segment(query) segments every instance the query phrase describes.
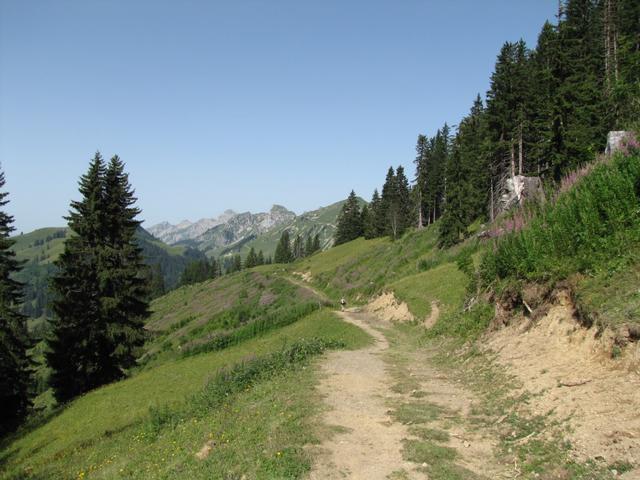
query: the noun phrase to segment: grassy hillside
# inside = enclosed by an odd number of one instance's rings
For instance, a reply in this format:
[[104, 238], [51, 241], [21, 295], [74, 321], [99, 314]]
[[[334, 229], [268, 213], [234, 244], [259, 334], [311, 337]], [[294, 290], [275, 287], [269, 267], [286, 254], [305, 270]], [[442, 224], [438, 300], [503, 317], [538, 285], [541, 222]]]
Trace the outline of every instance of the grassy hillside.
[[324, 253], [304, 259], [291, 269], [310, 274], [313, 284], [335, 298], [345, 297], [358, 303], [367, 301], [372, 295], [385, 291], [393, 291], [401, 300], [405, 301], [416, 316], [423, 317], [429, 313], [431, 301], [437, 300], [444, 305], [457, 306], [462, 304], [466, 283], [466, 278], [456, 265], [456, 261], [460, 256], [478, 252], [481, 246], [476, 239], [448, 250], [437, 249], [437, 224], [419, 231], [412, 231], [396, 242], [383, 238], [370, 240], [360, 239], [335, 247]]
[[[13, 249], [18, 259], [24, 262], [22, 270], [16, 275], [16, 279], [25, 283], [25, 307], [24, 311], [28, 316], [36, 318], [47, 313], [50, 296], [48, 291], [49, 281], [55, 269], [53, 263], [64, 250], [64, 242], [71, 231], [67, 228], [52, 227], [39, 229], [32, 232], [12, 237], [15, 242]], [[160, 265], [167, 288], [173, 288], [177, 283], [182, 272], [188, 263], [195, 260], [204, 258], [203, 254], [191, 249], [187, 249], [183, 246], [169, 246], [158, 240], [141, 228], [137, 235], [147, 265]]]
[[[153, 314], [148, 324], [150, 335], [144, 365], [128, 379], [88, 393], [62, 409], [50, 412], [1, 447], [2, 478], [83, 478], [91, 473], [91, 478], [164, 478], [179, 474], [193, 478], [221, 478], [224, 472], [242, 471], [282, 476], [306, 470], [310, 462], [300, 445], [314, 441], [313, 432], [305, 425], [319, 406], [319, 399], [312, 397], [313, 375], [300, 369], [308, 362], [288, 366], [279, 373], [261, 379], [241, 394], [233, 394], [215, 409], [194, 412], [216, 371], [253, 358], [259, 359], [306, 339], [353, 348], [366, 344], [370, 340], [362, 331], [341, 321], [330, 311], [322, 308], [323, 300], [312, 291], [287, 280], [278, 266], [270, 266], [179, 289], [153, 302]], [[224, 453], [215, 464], [201, 465], [192, 455], [211, 437], [224, 444]], [[227, 334], [236, 334], [236, 341], [210, 352], [185, 355], [187, 348]], [[300, 307], [313, 305], [311, 311]]]

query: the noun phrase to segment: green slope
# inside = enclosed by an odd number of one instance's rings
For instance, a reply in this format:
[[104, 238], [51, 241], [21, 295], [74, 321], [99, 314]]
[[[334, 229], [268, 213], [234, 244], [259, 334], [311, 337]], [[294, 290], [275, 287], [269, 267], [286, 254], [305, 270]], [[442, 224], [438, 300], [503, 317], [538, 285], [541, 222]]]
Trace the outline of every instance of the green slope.
[[[32, 232], [12, 237], [15, 242], [12, 248], [18, 259], [24, 262], [23, 269], [14, 277], [25, 284], [25, 304], [24, 311], [28, 316], [36, 318], [41, 316], [45, 312], [50, 301], [50, 295], [48, 289], [50, 279], [55, 270], [53, 263], [63, 251], [65, 238], [70, 234], [70, 229], [63, 227], [50, 227], [38, 229]], [[161, 265], [166, 287], [172, 288], [176, 285], [182, 272], [188, 263], [195, 260], [205, 258], [201, 252], [181, 246], [169, 246], [158, 240], [140, 227], [137, 234], [138, 239], [145, 261], [149, 265]]]
[[[206, 382], [218, 369], [243, 360], [273, 353], [301, 339], [321, 339], [326, 342], [339, 341], [350, 349], [362, 346], [371, 341], [366, 334], [354, 326], [345, 323], [327, 309], [320, 309], [280, 328], [259, 332], [253, 337], [219, 351], [183, 358], [178, 348], [181, 338], [206, 337], [216, 331], [229, 331], [239, 326], [230, 322], [208, 331], [198, 328], [216, 321], [226, 312], [233, 313], [238, 305], [254, 306], [262, 302], [264, 308], [277, 312], [294, 303], [319, 302], [314, 293], [279, 276], [276, 266], [253, 272], [244, 272], [194, 286], [184, 287], [154, 301], [152, 307], [154, 312], [148, 324], [151, 334], [147, 348], [151, 353], [168, 340], [174, 345], [126, 380], [97, 389], [75, 400], [63, 409], [52, 412], [1, 445], [2, 478], [173, 478], [177, 475], [187, 478], [223, 478], [223, 472], [243, 471], [253, 478], [284, 478], [296, 471], [296, 476], [309, 468], [309, 459], [300, 445], [316, 441], [310, 423], [312, 415], [319, 411], [320, 401], [313, 391], [314, 373], [293, 366], [279, 374], [271, 375], [239, 395], [231, 397], [220, 409], [204, 410], [174, 425], [167, 418], [189, 412]], [[194, 453], [211, 437], [225, 442], [225, 453], [217, 463], [204, 465], [195, 460]], [[252, 319], [240, 318], [238, 324], [250, 324]], [[186, 323], [182, 322], [185, 314], [193, 317]]]

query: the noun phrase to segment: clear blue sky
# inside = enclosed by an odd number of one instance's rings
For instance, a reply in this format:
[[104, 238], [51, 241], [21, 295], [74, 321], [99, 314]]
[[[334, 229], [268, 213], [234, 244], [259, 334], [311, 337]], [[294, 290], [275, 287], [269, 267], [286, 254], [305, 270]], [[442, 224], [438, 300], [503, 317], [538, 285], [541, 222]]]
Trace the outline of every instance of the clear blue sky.
[[70, 200], [78, 198], [77, 182], [97, 148], [107, 157], [117, 153], [126, 162], [147, 227], [162, 220], [174, 221], [214, 216], [226, 209], [264, 211], [277, 202], [299, 213], [345, 198], [351, 189], [367, 199], [383, 180], [389, 165], [405, 164], [411, 174], [417, 134], [432, 134], [445, 121], [454, 124], [467, 112], [476, 94], [486, 92], [496, 56], [503, 42], [523, 38], [533, 47], [544, 20], [554, 21], [558, 0], [375, 1], [324, 0], [320, 1], [66, 0], [0, 0], [0, 155], [18, 231], [63, 224]]

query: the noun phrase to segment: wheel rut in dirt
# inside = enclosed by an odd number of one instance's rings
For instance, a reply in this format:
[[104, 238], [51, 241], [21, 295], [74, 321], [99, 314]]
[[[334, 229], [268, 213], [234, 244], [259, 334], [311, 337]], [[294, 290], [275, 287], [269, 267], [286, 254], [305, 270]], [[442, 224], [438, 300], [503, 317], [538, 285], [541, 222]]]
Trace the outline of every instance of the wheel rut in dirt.
[[[382, 355], [388, 348], [388, 343], [384, 335], [372, 326], [378, 323], [376, 317], [356, 312], [339, 312], [343, 319], [363, 329], [375, 339], [370, 347], [354, 351], [340, 351], [330, 353], [322, 365], [323, 378], [318, 390], [325, 398], [325, 403], [329, 408], [323, 419], [325, 423], [337, 427], [337, 433], [322, 444], [317, 463], [311, 473], [310, 479], [358, 478], [374, 480], [388, 478], [396, 472], [411, 472], [415, 465], [402, 459], [402, 440], [408, 436], [406, 427], [392, 421], [384, 399], [389, 395], [391, 380], [388, 375]], [[412, 472], [408, 478], [427, 478], [417, 472]]]

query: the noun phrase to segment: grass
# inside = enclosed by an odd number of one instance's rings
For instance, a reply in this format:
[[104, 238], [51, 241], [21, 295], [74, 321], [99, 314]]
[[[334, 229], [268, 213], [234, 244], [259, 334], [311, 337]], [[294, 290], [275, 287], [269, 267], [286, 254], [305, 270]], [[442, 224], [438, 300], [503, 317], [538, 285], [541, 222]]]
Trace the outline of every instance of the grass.
[[581, 316], [588, 324], [595, 324], [602, 328], [610, 327], [615, 328], [625, 324], [640, 324], [640, 292], [637, 287], [640, 283], [640, 262], [635, 262], [628, 265], [622, 265], [615, 269], [599, 271], [592, 275], [575, 277], [574, 298]]
[[454, 263], [446, 263], [425, 272], [406, 277], [389, 285], [388, 288], [393, 291], [398, 299], [406, 303], [413, 314], [418, 318], [425, 318], [431, 312], [431, 302], [436, 301], [442, 308], [442, 313], [456, 310], [461, 308], [465, 298], [467, 278], [457, 267]]
[[[191, 432], [177, 430], [171, 434], [172, 440], [155, 443], [151, 446], [141, 443], [143, 453], [137, 450], [136, 436], [142, 435], [141, 426], [149, 417], [149, 407], [176, 408], [190, 396], [201, 390], [209, 378], [220, 368], [237, 362], [249, 356], [266, 354], [279, 350], [283, 344], [298, 338], [318, 338], [328, 341], [341, 341], [349, 348], [358, 348], [370, 343], [370, 337], [353, 325], [346, 324], [328, 310], [321, 310], [287, 327], [222, 351], [170, 362], [141, 372], [131, 378], [95, 390], [77, 399], [41, 426], [28, 430], [5, 442], [1, 459], [4, 478], [68, 478], [94, 464], [94, 478], [156, 478], [152, 476], [146, 477], [139, 462], [150, 467], [147, 458], [164, 465], [156, 477], [171, 476], [167, 456], [174, 442], [195, 440]], [[275, 420], [268, 417], [270, 410], [262, 408], [238, 412], [237, 434], [242, 435], [242, 424], [247, 429], [241, 441], [249, 444], [251, 432], [248, 422], [256, 422], [255, 428], [265, 428]], [[202, 436], [202, 429], [218, 429], [214, 418], [232, 428], [231, 419], [224, 420], [221, 412], [214, 411], [209, 414], [209, 419], [193, 419]], [[287, 387], [290, 394], [297, 395], [297, 390], [310, 384], [298, 377], [296, 382]], [[193, 455], [194, 444], [181, 443], [183, 459]], [[246, 468], [256, 460], [247, 453], [242, 464]], [[298, 392], [308, 402], [310, 392]], [[307, 411], [305, 405], [298, 405], [300, 411]], [[248, 399], [238, 396], [240, 404]], [[96, 469], [109, 473], [95, 474]], [[188, 431], [192, 425], [183, 425]], [[254, 401], [262, 400], [252, 395]], [[273, 380], [281, 386], [280, 380]], [[243, 415], [250, 415], [242, 421]], [[134, 475], [131, 470], [140, 471]]]
[[638, 207], [640, 192], [640, 152], [628, 156], [618, 155], [607, 161], [596, 162], [587, 175], [581, 178], [569, 189], [560, 194], [556, 200], [534, 208], [529, 212], [518, 212], [522, 216], [530, 217], [517, 222], [520, 229], [503, 236], [483, 259], [481, 271], [483, 282], [487, 285], [509, 278], [527, 280], [542, 281], [550, 279], [563, 279], [576, 272], [587, 273], [608, 265], [613, 258], [616, 263], [620, 257], [626, 257], [633, 246], [637, 246], [640, 239], [640, 211]]
[[445, 443], [449, 441], [450, 437], [449, 433], [442, 430], [425, 427], [417, 427], [410, 427], [410, 434], [416, 436], [422, 440], [439, 442], [441, 443]]
[[288, 281], [277, 266], [267, 266], [254, 270], [241, 272], [216, 279], [180, 288], [154, 301], [151, 306], [153, 313], [148, 323], [151, 337], [146, 347], [147, 353], [143, 360], [145, 364], [155, 365], [181, 356], [219, 349], [294, 321], [321, 305], [322, 301], [310, 291]]
[[486, 329], [494, 317], [494, 306], [481, 300], [467, 311], [457, 310], [451, 310], [440, 318], [433, 327], [425, 332], [425, 338], [435, 338], [439, 337], [452, 338], [459, 342], [476, 341]]

